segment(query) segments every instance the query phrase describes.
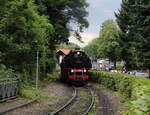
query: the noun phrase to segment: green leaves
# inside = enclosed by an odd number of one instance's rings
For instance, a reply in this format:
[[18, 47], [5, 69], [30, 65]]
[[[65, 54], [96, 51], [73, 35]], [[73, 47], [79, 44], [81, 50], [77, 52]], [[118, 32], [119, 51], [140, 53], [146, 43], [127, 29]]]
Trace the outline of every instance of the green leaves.
[[123, 113], [126, 115], [149, 115], [150, 113], [150, 81], [144, 78], [137, 77], [132, 75], [124, 74], [114, 73], [110, 72], [98, 71], [91, 71], [91, 80], [95, 82], [97, 82], [102, 85], [114, 91], [120, 92], [125, 98], [126, 102], [128, 100], [130, 103], [130, 107], [129, 105], [130, 112], [127, 114]]
[[126, 55], [126, 57], [122, 55], [122, 59], [126, 62], [126, 67], [130, 69], [149, 69], [150, 67], [150, 61], [145, 61], [143, 60], [148, 60], [150, 59], [150, 55], [145, 56], [147, 55], [145, 54], [149, 54], [150, 44], [149, 38], [150, 38], [149, 30], [150, 24], [148, 23], [150, 14], [149, 11], [149, 5], [148, 1], [142, 0], [143, 1], [137, 0], [123, 0], [121, 7], [118, 14], [116, 14], [118, 24], [120, 28], [123, 33], [121, 34], [120, 35], [120, 41], [123, 47], [122, 54]]
[[11, 78], [9, 77], [13, 78], [11, 77], [16, 77], [14, 72], [12, 71], [14, 70], [8, 69], [7, 69], [5, 65], [1, 64], [0, 65], [0, 79], [5, 78]]
[[[18, 72], [31, 73], [32, 70], [34, 72], [33, 67], [36, 61], [35, 60], [35, 51], [39, 50], [41, 53], [50, 51], [49, 46], [50, 45], [55, 48], [55, 44], [51, 44], [51, 41], [53, 41], [52, 33], [54, 30], [53, 26], [49, 22], [48, 16], [41, 15], [40, 16], [38, 11], [37, 10], [37, 6], [34, 2], [34, 0], [16, 0], [10, 1], [12, 0], [8, 1], [7, 0], [8, 7], [6, 4], [5, 6], [7, 10], [7, 12], [3, 12], [1, 11], [3, 17], [0, 18], [0, 41], [1, 47], [0, 45], [0, 50], [2, 53], [1, 63], [5, 64], [7, 67], [12, 68], [16, 71]], [[46, 53], [46, 54], [42, 56], [41, 60], [40, 60], [42, 68], [44, 63], [48, 62], [48, 53]], [[50, 58], [53, 58], [52, 54]]]
[[56, 48], [59, 49], [68, 49], [72, 50], [76, 48], [81, 48], [79, 46], [73, 43], [70, 43], [66, 44], [61, 44]]
[[[103, 85], [108, 88], [114, 91], [120, 92], [125, 98], [127, 100], [131, 103], [129, 107], [130, 111], [129, 115], [149, 115], [150, 113], [150, 81], [144, 78], [140, 78], [132, 75], [124, 74], [115, 73], [100, 71], [91, 71], [92, 76], [91, 80], [99, 83], [99, 84]], [[126, 115], [125, 112], [124, 114]]]
[[[70, 35], [70, 32], [74, 32], [75, 37], [78, 39], [80, 39], [79, 33], [83, 30], [83, 29], [88, 27], [88, 22], [86, 18], [88, 16], [88, 12], [86, 11], [86, 7], [88, 7], [88, 2], [87, 4], [86, 0], [35, 0], [37, 5], [39, 6], [38, 10], [39, 10], [41, 15], [44, 14], [49, 16], [49, 19], [50, 21], [53, 25], [55, 32], [53, 36], [54, 40], [53, 42], [54, 44], [58, 44], [66, 42], [68, 42], [68, 39]], [[74, 27], [76, 28], [72, 28], [71, 26], [73, 23], [78, 26]]]
[[[35, 60], [35, 56], [37, 49], [40, 53], [40, 70], [43, 75], [46, 75], [46, 72], [52, 71], [55, 66], [55, 62], [54, 55], [57, 45], [61, 43], [67, 42], [70, 35], [70, 31], [73, 31], [75, 33], [76, 37], [80, 38], [79, 32], [84, 28], [88, 27], [88, 23], [86, 18], [88, 13], [87, 14], [86, 8], [88, 5], [85, 0], [0, 0], [0, 57], [1, 57], [0, 61], [9, 68], [13, 68], [15, 71], [26, 74], [25, 76], [29, 75], [34, 76], [34, 71], [36, 61]], [[78, 29], [73, 30], [70, 26], [72, 22], [76, 22]]]
[[93, 42], [84, 48], [87, 50], [91, 50], [90, 53], [91, 56], [94, 55], [98, 58], [107, 58], [111, 60], [112, 61], [116, 61], [120, 59], [120, 45], [118, 41], [119, 38], [118, 38], [120, 31], [120, 29], [118, 28], [116, 23], [112, 20], [107, 20], [103, 22], [101, 27], [100, 32], [99, 38], [96, 39], [92, 41]]

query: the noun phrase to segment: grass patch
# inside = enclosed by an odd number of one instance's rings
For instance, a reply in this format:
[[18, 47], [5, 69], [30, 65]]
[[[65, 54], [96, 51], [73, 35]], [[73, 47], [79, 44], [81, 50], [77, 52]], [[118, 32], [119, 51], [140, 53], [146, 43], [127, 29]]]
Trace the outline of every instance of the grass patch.
[[42, 101], [42, 99], [47, 98], [54, 97], [54, 95], [47, 95], [45, 90], [44, 89], [50, 82], [55, 81], [58, 79], [59, 73], [60, 72], [54, 72], [50, 74], [49, 73], [47, 77], [45, 77], [45, 79], [41, 81], [39, 79], [38, 86], [38, 90], [36, 90], [35, 85], [35, 80], [30, 80], [30, 81], [26, 79], [22, 80], [22, 82], [20, 84], [20, 96], [23, 98], [35, 99], [35, 98], [39, 100], [40, 101]]

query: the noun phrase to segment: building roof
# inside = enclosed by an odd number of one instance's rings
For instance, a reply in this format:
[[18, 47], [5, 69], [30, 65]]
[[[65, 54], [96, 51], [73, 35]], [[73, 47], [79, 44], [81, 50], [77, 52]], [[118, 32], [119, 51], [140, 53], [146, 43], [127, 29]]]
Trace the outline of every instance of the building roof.
[[57, 52], [61, 52], [65, 54], [65, 55], [70, 54], [68, 53], [72, 50], [66, 49], [58, 49]]

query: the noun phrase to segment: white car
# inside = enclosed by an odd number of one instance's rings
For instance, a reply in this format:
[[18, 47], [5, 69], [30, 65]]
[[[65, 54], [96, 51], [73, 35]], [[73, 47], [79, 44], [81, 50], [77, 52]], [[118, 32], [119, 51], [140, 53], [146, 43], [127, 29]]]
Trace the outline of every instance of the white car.
[[112, 70], [109, 72], [119, 72], [116, 70]]
[[148, 78], [148, 74], [144, 72], [136, 72], [135, 75], [138, 76], [146, 78]]

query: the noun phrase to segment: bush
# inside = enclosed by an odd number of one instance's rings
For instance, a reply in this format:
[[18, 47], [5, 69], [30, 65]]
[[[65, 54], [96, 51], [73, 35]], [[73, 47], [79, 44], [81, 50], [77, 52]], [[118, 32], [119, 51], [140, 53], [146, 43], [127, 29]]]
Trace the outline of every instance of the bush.
[[0, 65], [0, 79], [5, 78], [11, 78], [16, 77], [16, 75], [13, 71], [12, 69], [7, 69], [5, 65], [1, 64]]
[[46, 80], [51, 81], [55, 81], [59, 78], [59, 74], [61, 73], [58, 72], [53, 72], [49, 74], [47, 74], [47, 76]]
[[116, 64], [116, 68], [117, 70], [121, 70], [124, 66], [123, 64]]
[[21, 84], [20, 96], [24, 98], [34, 99], [38, 96], [36, 96], [36, 91], [35, 87], [34, 87], [30, 85]]
[[91, 80], [100, 84], [104, 85], [105, 87], [110, 89], [114, 91], [120, 92], [125, 98], [127, 100], [131, 103], [129, 108], [130, 108], [131, 111], [127, 113], [123, 113], [126, 114], [131, 115], [150, 115], [150, 80], [148, 79], [137, 77], [133, 75], [125, 74], [116, 73], [100, 71], [91, 71], [90, 74], [92, 75]]

